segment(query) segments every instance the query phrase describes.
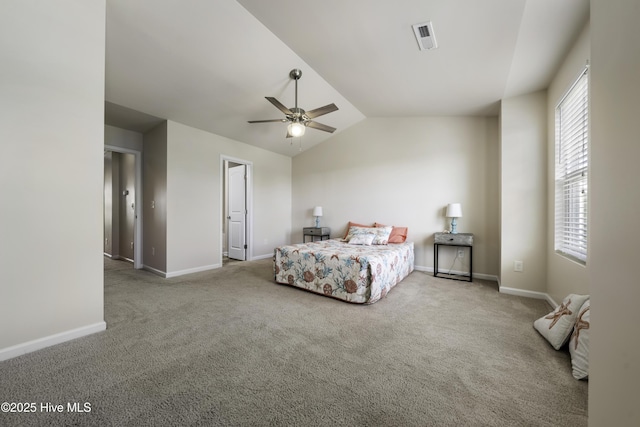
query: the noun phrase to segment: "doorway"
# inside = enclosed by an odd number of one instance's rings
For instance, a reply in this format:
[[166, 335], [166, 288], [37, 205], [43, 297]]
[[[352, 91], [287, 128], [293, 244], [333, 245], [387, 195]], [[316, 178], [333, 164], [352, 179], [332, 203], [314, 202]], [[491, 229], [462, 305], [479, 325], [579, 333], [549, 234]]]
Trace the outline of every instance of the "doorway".
[[131, 262], [136, 270], [142, 268], [142, 191], [142, 167], [141, 152], [114, 146], [105, 145], [104, 150], [104, 254], [113, 259], [119, 259]]
[[243, 261], [251, 259], [252, 201], [252, 163], [244, 160], [222, 156], [223, 189], [222, 236], [222, 260], [221, 265], [226, 265], [231, 261]]

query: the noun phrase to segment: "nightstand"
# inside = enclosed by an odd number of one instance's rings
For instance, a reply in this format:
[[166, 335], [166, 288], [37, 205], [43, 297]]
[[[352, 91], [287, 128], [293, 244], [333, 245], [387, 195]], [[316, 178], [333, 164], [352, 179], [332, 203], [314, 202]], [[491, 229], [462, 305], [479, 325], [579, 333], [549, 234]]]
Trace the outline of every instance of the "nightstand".
[[303, 227], [303, 242], [306, 242], [306, 237], [309, 236], [311, 237], [311, 241], [316, 241], [315, 237], [320, 237], [320, 240], [330, 239], [330, 228], [326, 227]]
[[[473, 233], [458, 233], [454, 234], [450, 233], [435, 233], [434, 238], [434, 277], [438, 277], [439, 273], [445, 275], [440, 277], [456, 280], [465, 280], [471, 282], [472, 280], [472, 262], [473, 258], [472, 254], [473, 246]], [[442, 245], [446, 246], [465, 247], [469, 247], [469, 274], [467, 275], [442, 273], [438, 269], [438, 263], [439, 247]]]

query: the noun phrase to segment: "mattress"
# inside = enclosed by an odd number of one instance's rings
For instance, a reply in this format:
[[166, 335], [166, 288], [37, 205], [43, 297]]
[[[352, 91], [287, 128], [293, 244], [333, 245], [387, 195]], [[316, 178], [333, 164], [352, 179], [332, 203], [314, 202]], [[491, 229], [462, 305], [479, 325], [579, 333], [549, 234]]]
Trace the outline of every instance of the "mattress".
[[389, 291], [414, 270], [414, 242], [380, 245], [355, 245], [347, 243], [340, 238], [279, 247], [274, 249], [274, 273], [276, 282], [301, 288], [320, 294], [353, 303], [371, 304], [386, 296]]

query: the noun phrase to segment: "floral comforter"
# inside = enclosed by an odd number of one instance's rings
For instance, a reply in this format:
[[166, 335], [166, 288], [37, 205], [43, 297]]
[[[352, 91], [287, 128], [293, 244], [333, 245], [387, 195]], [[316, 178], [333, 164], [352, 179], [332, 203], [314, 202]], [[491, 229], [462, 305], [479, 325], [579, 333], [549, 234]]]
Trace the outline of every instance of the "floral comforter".
[[287, 284], [354, 303], [372, 304], [385, 296], [388, 291], [414, 270], [414, 247], [413, 242], [394, 244], [365, 246], [348, 244], [339, 239], [333, 239], [279, 247], [274, 250], [274, 264], [275, 282]]

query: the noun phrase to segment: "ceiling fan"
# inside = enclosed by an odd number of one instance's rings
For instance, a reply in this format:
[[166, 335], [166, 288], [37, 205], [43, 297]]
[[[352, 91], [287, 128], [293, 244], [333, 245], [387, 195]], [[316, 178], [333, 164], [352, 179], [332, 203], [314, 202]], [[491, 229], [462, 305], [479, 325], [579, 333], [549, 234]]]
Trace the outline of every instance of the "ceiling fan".
[[307, 127], [332, 133], [337, 129], [314, 121], [312, 119], [329, 113], [338, 110], [338, 107], [333, 103], [315, 109], [310, 111], [306, 111], [298, 107], [298, 92], [297, 83], [303, 73], [298, 69], [294, 69], [289, 72], [289, 77], [295, 81], [295, 107], [290, 109], [285, 106], [273, 97], [266, 97], [266, 99], [282, 112], [284, 113], [286, 118], [278, 119], [248, 121], [248, 123], [258, 123], [277, 122], [290, 123], [287, 129], [287, 138], [303, 136]]

